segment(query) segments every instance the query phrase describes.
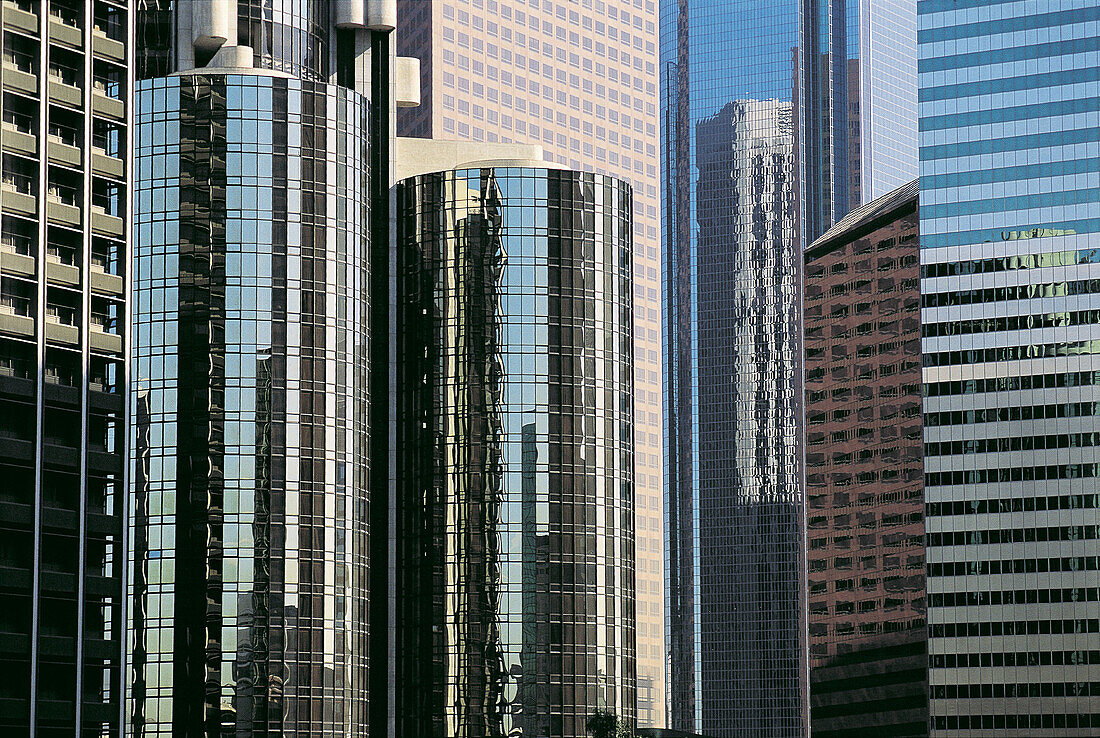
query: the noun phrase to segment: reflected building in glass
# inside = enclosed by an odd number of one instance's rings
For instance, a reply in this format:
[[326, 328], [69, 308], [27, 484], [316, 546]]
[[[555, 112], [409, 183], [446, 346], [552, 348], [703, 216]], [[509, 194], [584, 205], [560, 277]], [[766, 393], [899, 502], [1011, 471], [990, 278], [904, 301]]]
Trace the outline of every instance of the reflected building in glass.
[[923, 368], [931, 733], [938, 738], [984, 736], [1092, 736], [1100, 732], [1100, 543], [1100, 501], [1095, 480], [1100, 473], [1100, 394], [1100, 9], [1092, 2], [988, 3], [929, 0], [918, 3]]
[[905, 2], [862, 3], [851, 0], [752, 2], [748, 0], [668, 0], [661, 5], [662, 198], [665, 407], [666, 572], [670, 727], [720, 736], [802, 736], [808, 731], [805, 579], [801, 335], [802, 250], [854, 207], [915, 178], [915, 128], [905, 122], [915, 111], [914, 45], [903, 43], [914, 12]]
[[394, 736], [587, 736], [586, 719], [597, 709], [612, 709], [632, 725], [635, 718], [634, 506], [632, 252], [632, 194], [629, 185], [600, 174], [518, 166], [458, 169], [415, 176], [398, 182], [396, 451], [397, 533]]
[[811, 0], [802, 3], [800, 69], [795, 95], [799, 114], [802, 225], [806, 246], [851, 211], [908, 183], [917, 176], [916, 25], [916, 0]]
[[702, 2], [683, 0], [662, 6], [663, 182], [666, 451], [666, 500], [669, 678], [669, 728], [718, 736], [803, 736], [808, 726], [803, 579], [803, 504], [801, 450], [800, 252], [797, 229], [798, 199], [794, 91], [799, 22], [798, 3]]
[[368, 268], [376, 149], [375, 87], [364, 73], [393, 23], [368, 14], [378, 4], [301, 2], [274, 9], [258, 2], [147, 2], [138, 15], [139, 81], [136, 90], [136, 163], [130, 536], [128, 718], [131, 735], [360, 735], [367, 723], [369, 547], [368, 442]]

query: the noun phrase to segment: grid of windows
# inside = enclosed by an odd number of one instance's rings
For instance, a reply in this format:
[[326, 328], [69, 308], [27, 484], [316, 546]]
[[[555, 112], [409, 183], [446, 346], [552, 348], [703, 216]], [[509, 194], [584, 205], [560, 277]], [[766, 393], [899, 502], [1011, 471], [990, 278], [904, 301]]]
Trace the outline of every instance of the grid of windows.
[[220, 733], [349, 734], [366, 721], [367, 432], [366, 419], [367, 159], [367, 105], [358, 94], [336, 86], [269, 76], [188, 75], [144, 81], [138, 86], [133, 422], [132, 440], [130, 714], [145, 736]]
[[630, 184], [634, 192], [635, 414], [638, 555], [636, 559], [638, 610], [639, 726], [665, 726], [664, 674], [665, 670], [664, 619], [661, 418], [659, 258], [657, 0], [398, 0], [398, 54], [420, 57], [424, 104], [398, 111], [398, 132], [403, 135], [482, 141], [542, 144], [545, 159], [575, 169], [617, 177]]
[[[919, 255], [916, 182], [849, 215], [807, 250], [803, 307], [806, 361], [807, 471], [810, 690], [812, 733], [835, 738], [860, 735], [927, 736], [927, 711], [923, 501], [920, 410]], [[868, 675], [892, 675], [886, 680], [868, 679]]]
[[635, 718], [633, 319], [631, 289], [631, 190], [626, 184], [608, 177], [571, 171], [515, 168], [462, 170], [419, 176], [398, 184], [397, 323], [397, 592], [395, 685], [398, 736], [520, 735], [584, 738], [588, 716], [598, 708], [611, 708], [630, 724]]
[[132, 61], [127, 38], [129, 4], [122, 0], [75, 2], [17, 0], [0, 4], [2, 63], [0, 67], [0, 736], [106, 736], [118, 734], [122, 695], [123, 603], [121, 599], [125, 432], [128, 243], [128, 77]]
[[[937, 738], [1094, 735], [1100, 709], [1081, 689], [1029, 690], [1015, 685], [1090, 684], [1100, 679], [1100, 666], [1089, 655], [1100, 643], [1092, 629], [1005, 627], [1026, 622], [1086, 622], [1096, 611], [1093, 570], [1100, 513], [1092, 496], [1100, 455], [1095, 439], [1100, 299], [1095, 290], [1100, 227], [1096, 214], [1096, 131], [1100, 121], [1100, 52], [1094, 3], [1070, 0], [1043, 3], [918, 1], [920, 154], [925, 438], [928, 506], [931, 728]], [[960, 638], [993, 624], [998, 638]], [[1056, 673], [1043, 659], [1061, 657]]]
[[797, 210], [794, 89], [799, 23], [798, 2], [683, 0], [661, 4], [661, 37], [663, 248], [666, 434], [666, 521], [670, 728], [712, 735], [802, 736], [807, 729], [803, 608], [803, 505], [801, 453], [800, 247], [796, 230]]

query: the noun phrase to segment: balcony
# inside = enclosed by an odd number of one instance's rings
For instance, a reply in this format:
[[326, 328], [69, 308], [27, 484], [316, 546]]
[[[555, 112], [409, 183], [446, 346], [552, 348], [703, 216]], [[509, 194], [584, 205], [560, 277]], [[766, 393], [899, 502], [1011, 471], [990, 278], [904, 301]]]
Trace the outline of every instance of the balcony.
[[49, 14], [49, 30], [50, 40], [76, 49], [82, 48], [82, 34], [79, 17], [71, 10], [51, 3]]
[[43, 378], [46, 384], [64, 387], [75, 387], [77, 378], [79, 375], [75, 368], [51, 363], [47, 361]]
[[105, 249], [102, 245], [106, 242], [98, 238], [93, 244], [93, 250], [91, 254], [90, 265], [91, 284], [93, 292], [115, 296], [122, 297], [125, 289], [124, 280], [119, 273], [117, 255], [117, 251], [109, 247]]
[[97, 146], [93, 141], [93, 169], [94, 173], [100, 176], [105, 176], [117, 179], [122, 179], [125, 173], [123, 160], [110, 154], [104, 149]]
[[35, 5], [29, 0], [2, 0], [2, 15], [5, 26], [34, 36], [38, 35], [38, 18], [35, 12]]
[[0, 240], [0, 269], [5, 273], [34, 277], [35, 273], [35, 258], [33, 254], [35, 245], [31, 239], [24, 239], [6, 233]]
[[80, 82], [81, 77], [78, 69], [54, 63], [50, 63], [49, 72], [49, 88], [51, 101], [58, 102], [71, 107], [79, 107], [82, 102], [82, 90]]
[[125, 80], [125, 72], [124, 68], [96, 60], [93, 72], [93, 108], [96, 113], [119, 120], [125, 119], [125, 108], [123, 100], [123, 95]]
[[81, 224], [81, 213], [79, 195], [78, 191], [72, 188], [51, 184], [48, 189], [47, 196], [47, 217], [52, 221], [79, 228]]
[[79, 131], [51, 123], [48, 135], [48, 149], [50, 160], [55, 163], [59, 163], [71, 167], [79, 169], [82, 163]]
[[79, 267], [72, 263], [64, 263], [58, 258], [48, 252], [47, 257], [46, 271], [48, 282], [55, 284], [70, 287], [79, 287], [80, 283], [80, 271]]
[[18, 116], [14, 111], [4, 110], [4, 119], [0, 127], [0, 138], [4, 149], [20, 153], [33, 158], [37, 153], [37, 129], [32, 118], [28, 116]]
[[7, 212], [16, 212], [33, 217], [36, 215], [36, 187], [33, 178], [9, 172], [5, 172], [0, 179], [0, 192], [2, 192], [2, 199], [3, 209]]
[[5, 49], [3, 53], [3, 82], [5, 86], [13, 90], [32, 96], [37, 95], [38, 85], [36, 61], [32, 55], [16, 52], [10, 49]]
[[79, 328], [76, 322], [76, 309], [52, 304], [47, 306], [45, 330], [46, 337], [50, 342], [74, 346], [79, 345]]
[[33, 306], [28, 298], [12, 295], [2, 295], [0, 299], [0, 332], [27, 337], [34, 337], [35, 320], [32, 311]]
[[123, 158], [124, 142], [124, 129], [120, 126], [98, 119], [94, 122], [92, 137], [93, 170], [95, 174], [113, 179], [123, 179], [125, 171], [125, 163]]
[[[90, 321], [90, 342], [91, 348], [98, 351], [118, 354], [122, 353], [122, 338], [117, 332], [118, 319], [108, 313], [98, 312], [93, 308]], [[97, 301], [104, 304], [108, 301]]]
[[124, 222], [122, 218], [111, 214], [107, 209], [100, 205], [93, 205], [92, 210], [92, 225], [93, 231], [99, 234], [105, 235], [121, 239], [124, 235]]
[[110, 37], [109, 30], [97, 20], [93, 28], [93, 52], [97, 56], [121, 63], [125, 63], [125, 46], [121, 41]]

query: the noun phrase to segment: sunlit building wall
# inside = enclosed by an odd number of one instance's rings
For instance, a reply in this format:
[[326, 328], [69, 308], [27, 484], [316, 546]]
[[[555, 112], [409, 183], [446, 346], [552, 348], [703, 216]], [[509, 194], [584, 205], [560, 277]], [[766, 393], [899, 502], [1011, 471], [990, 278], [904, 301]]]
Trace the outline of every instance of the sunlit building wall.
[[658, 0], [559, 0], [555, 2], [501, 2], [488, 0], [399, 0], [398, 53], [419, 58], [423, 100], [419, 107], [398, 111], [399, 135], [491, 143], [508, 142], [541, 144], [547, 163], [616, 177], [631, 185], [634, 195], [634, 265], [636, 401], [637, 558], [639, 713], [640, 725], [665, 726], [664, 695], [663, 522], [661, 512], [662, 438], [660, 334], [658, 130]]
[[1095, 735], [1100, 728], [1100, 577], [1100, 504], [1095, 481], [1100, 469], [1097, 387], [1100, 378], [1100, 152], [1100, 9], [1086, 1], [978, 3], [931, 0], [918, 3], [923, 371], [932, 734], [938, 737]]

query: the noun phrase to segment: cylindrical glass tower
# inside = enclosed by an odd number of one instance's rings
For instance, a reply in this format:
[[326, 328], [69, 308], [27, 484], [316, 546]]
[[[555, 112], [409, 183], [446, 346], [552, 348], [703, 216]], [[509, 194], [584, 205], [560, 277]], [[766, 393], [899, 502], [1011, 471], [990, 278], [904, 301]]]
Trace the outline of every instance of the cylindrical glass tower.
[[365, 99], [344, 87], [256, 73], [210, 74], [199, 72], [142, 81], [137, 90], [134, 299], [133, 448], [130, 555], [130, 727], [133, 735], [359, 735], [366, 718], [367, 558], [366, 318], [368, 222], [368, 113]]
[[609, 709], [634, 722], [635, 668], [631, 218], [631, 188], [618, 180], [588, 173], [528, 168], [481, 168], [420, 175], [398, 183], [396, 480], [397, 568], [395, 707], [397, 736], [586, 736], [585, 720], [598, 709]]

